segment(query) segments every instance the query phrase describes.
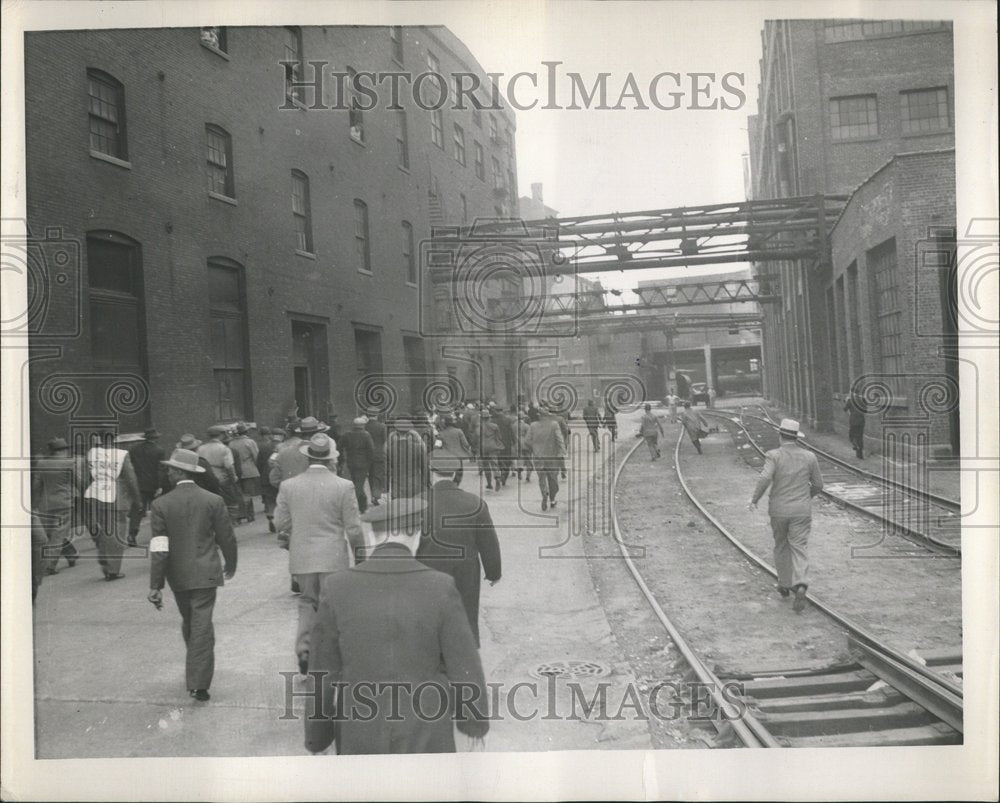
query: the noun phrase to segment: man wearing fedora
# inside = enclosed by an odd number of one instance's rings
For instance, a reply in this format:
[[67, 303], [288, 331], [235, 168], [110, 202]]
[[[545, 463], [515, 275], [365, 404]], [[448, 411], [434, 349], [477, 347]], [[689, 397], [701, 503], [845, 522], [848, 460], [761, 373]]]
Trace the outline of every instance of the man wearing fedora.
[[[193, 478], [205, 471], [194, 452], [178, 448], [164, 464], [174, 489], [154, 500], [151, 506], [152, 537], [150, 543], [150, 590], [147, 598], [158, 610], [162, 609], [162, 589], [165, 581], [169, 584], [182, 617], [182, 633], [186, 647], [186, 681], [189, 694], [199, 701], [207, 701], [214, 670], [214, 627], [212, 621], [217, 589], [234, 576], [237, 565], [237, 546], [231, 519], [222, 498], [197, 486]], [[221, 549], [224, 565], [219, 556]]]
[[269, 473], [271, 485], [280, 488], [281, 482], [305, 471], [310, 465], [308, 458], [303, 453], [301, 448], [305, 440], [311, 438], [314, 434], [327, 432], [329, 427], [314, 417], [310, 416], [300, 420], [296, 419], [289, 420], [288, 426], [289, 436], [277, 446], [276, 450], [271, 459], [271, 468]]
[[324, 433], [316, 433], [307, 442], [300, 445], [300, 452], [308, 462], [308, 468], [303, 472], [283, 481], [279, 488], [275, 513], [275, 524], [279, 531], [289, 532], [289, 570], [300, 591], [298, 607], [298, 624], [295, 649], [301, 674], [306, 673], [310, 657], [310, 635], [319, 598], [320, 583], [328, 574], [346, 569], [350, 566], [350, 554], [360, 558], [365, 543], [353, 483], [337, 475], [329, 467], [337, 462], [339, 456], [334, 441]]
[[[368, 502], [365, 492], [365, 483], [369, 478], [375, 455], [375, 447], [373, 439], [366, 429], [368, 421], [366, 417], [360, 416], [353, 420], [352, 429], [341, 436], [339, 442], [340, 449], [343, 453], [343, 461], [347, 468], [351, 480], [354, 484], [358, 507], [361, 513], [365, 512]], [[370, 488], [373, 498], [375, 494], [374, 489]]]
[[366, 561], [345, 572], [329, 576], [323, 582], [312, 637], [310, 673], [318, 687], [318, 705], [313, 714], [305, 717], [305, 747], [314, 754], [325, 750], [335, 742], [338, 755], [455, 752], [454, 727], [472, 739], [483, 739], [489, 727], [484, 676], [476, 644], [460, 596], [452, 578], [417, 561], [414, 555], [427, 505], [421, 497], [403, 497], [369, 509], [362, 519], [371, 523], [377, 544]]
[[239, 491], [234, 456], [228, 445], [222, 441], [227, 433], [226, 427], [214, 424], [207, 429], [208, 440], [197, 447], [197, 455], [204, 458], [218, 481], [221, 493], [234, 523], [242, 517], [242, 497]]
[[487, 503], [480, 497], [460, 489], [454, 480], [454, 475], [462, 469], [462, 459], [443, 447], [435, 450], [430, 459], [430, 467], [437, 480], [430, 490], [427, 526], [417, 552], [417, 558], [423, 563], [452, 577], [458, 590], [478, 648], [479, 644], [479, 607], [481, 575], [493, 586], [501, 579], [501, 557], [499, 543]]
[[770, 486], [769, 512], [774, 542], [774, 558], [778, 576], [778, 591], [785, 599], [794, 591], [794, 610], [799, 613], [805, 608], [808, 583], [808, 538], [811, 526], [811, 497], [823, 490], [823, 481], [816, 455], [799, 445], [799, 422], [788, 418], [781, 420], [779, 428], [780, 447], [766, 452], [765, 464], [747, 509], [756, 510], [758, 501]]
[[236, 425], [236, 435], [228, 444], [233, 456], [241, 494], [244, 514], [248, 522], [254, 522], [254, 497], [260, 495], [260, 473], [257, 467], [257, 459], [259, 452], [259, 447], [256, 441], [249, 436], [247, 424], [241, 422]]
[[135, 546], [140, 523], [157, 492], [164, 484], [164, 471], [162, 463], [166, 456], [164, 450], [156, 443], [161, 434], [154, 428], [145, 430], [144, 439], [129, 449], [129, 456], [136, 474], [142, 505], [138, 516], [130, 517], [128, 541], [130, 546]]
[[92, 448], [88, 451], [86, 460], [91, 482], [84, 493], [89, 515], [89, 525], [98, 549], [99, 561], [105, 580], [112, 581], [125, 577], [121, 570], [122, 557], [127, 543], [127, 528], [130, 515], [134, 516], [141, 505], [141, 498], [134, 470], [127, 451], [116, 447], [114, 431], [102, 428], [92, 436]]
[[[198, 463], [205, 471], [193, 475], [195, 484], [211, 493], [222, 496], [222, 490], [209, 464], [204, 457], [198, 456]], [[203, 443], [192, 434], [186, 432], [175, 445], [175, 449], [183, 449], [197, 453], [197, 449]], [[167, 471], [164, 481], [164, 493], [169, 492], [174, 486]]]
[[369, 487], [371, 492], [373, 505], [378, 505], [383, 494], [387, 491], [386, 458], [386, 450], [387, 428], [384, 422], [385, 414], [373, 409], [368, 412], [365, 429], [372, 438], [374, 449], [374, 456], [369, 475]]
[[74, 566], [79, 554], [71, 539], [74, 514], [79, 508], [79, 502], [87, 484], [85, 467], [79, 458], [71, 456], [69, 445], [65, 439], [57, 437], [48, 442], [48, 455], [37, 459], [32, 476], [33, 508], [38, 514], [39, 524], [43, 527], [47, 537], [42, 561], [40, 567], [44, 574], [56, 574], [59, 557], [65, 557], [69, 566]]
[[565, 441], [561, 424], [547, 405], [540, 405], [538, 420], [530, 424], [526, 438], [527, 446], [531, 449], [532, 463], [536, 471], [542, 496], [541, 507], [543, 511], [548, 509], [550, 503], [554, 508], [559, 488], [558, 478], [565, 452]]

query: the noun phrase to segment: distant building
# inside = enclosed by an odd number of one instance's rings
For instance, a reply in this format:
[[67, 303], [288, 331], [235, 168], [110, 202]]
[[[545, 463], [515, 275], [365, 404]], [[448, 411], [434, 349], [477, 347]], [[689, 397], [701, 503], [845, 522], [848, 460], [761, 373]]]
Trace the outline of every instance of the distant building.
[[557, 217], [558, 212], [544, 203], [543, 198], [543, 183], [531, 183], [531, 196], [522, 196], [518, 199], [519, 215], [523, 220], [534, 221]]
[[953, 37], [950, 22], [840, 19], [775, 21], [764, 24], [758, 111], [749, 121], [752, 199], [821, 195], [850, 196], [831, 234], [831, 265], [805, 260], [755, 264], [755, 275], [774, 277], [780, 285], [781, 304], [765, 306], [764, 367], [768, 394], [818, 428], [847, 431], [843, 404], [853, 385], [870, 388], [870, 406], [882, 415], [870, 418], [867, 434], [876, 443], [892, 421], [910, 420], [936, 450], [958, 452], [958, 431], [954, 264], [955, 210]]
[[[427, 383], [448, 380], [467, 395], [513, 396], [517, 349], [477, 349], [470, 363], [444, 357], [441, 339], [425, 337], [431, 322], [431, 290], [423, 280], [420, 245], [435, 227], [516, 214], [515, 120], [510, 109], [421, 108], [404, 86], [398, 111], [385, 99], [370, 110], [335, 109], [337, 88], [329, 72], [398, 71], [476, 74], [487, 87], [486, 73], [460, 41], [444, 27], [348, 27], [328, 26], [59, 31], [30, 32], [25, 36], [27, 211], [30, 234], [52, 253], [63, 244], [71, 259], [41, 292], [45, 320], [33, 337], [30, 373], [33, 446], [71, 428], [116, 418], [122, 431], [137, 431], [154, 422], [168, 441], [216, 422], [247, 420], [279, 425], [290, 413], [349, 421], [358, 408], [393, 400], [393, 414], [420, 404]], [[314, 61], [327, 63], [324, 98], [316, 98]]]

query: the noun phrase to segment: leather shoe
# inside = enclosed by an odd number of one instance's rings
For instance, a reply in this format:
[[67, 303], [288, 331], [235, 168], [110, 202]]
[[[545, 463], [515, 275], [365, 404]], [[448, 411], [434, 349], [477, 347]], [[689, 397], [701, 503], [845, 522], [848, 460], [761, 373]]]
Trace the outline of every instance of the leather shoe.
[[195, 689], [189, 691], [190, 696], [196, 700], [202, 702], [207, 701], [211, 698], [208, 690], [204, 689]]
[[298, 658], [298, 667], [300, 675], [306, 675], [308, 672], [308, 654], [304, 654]]
[[795, 593], [793, 605], [793, 610], [797, 613], [801, 613], [806, 607], [806, 594], [807, 590], [806, 586], [801, 584], [795, 587]]
[[776, 587], [779, 594], [784, 598], [788, 598], [790, 595], [790, 589], [786, 587], [778, 585]]
[[544, 511], [548, 509], [548, 497], [543, 495], [541, 503], [541, 509]]
[[112, 581], [124, 578], [124, 573], [108, 573], [104, 575], [106, 581]]

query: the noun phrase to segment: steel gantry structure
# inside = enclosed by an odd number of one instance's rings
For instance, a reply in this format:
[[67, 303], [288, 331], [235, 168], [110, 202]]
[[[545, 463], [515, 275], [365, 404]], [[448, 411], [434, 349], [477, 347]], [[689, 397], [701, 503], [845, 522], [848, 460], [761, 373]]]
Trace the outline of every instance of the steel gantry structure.
[[706, 280], [637, 288], [635, 302], [621, 303], [620, 292], [603, 290], [568, 293], [551, 293], [554, 276], [671, 267], [696, 267], [739, 262], [758, 263], [802, 259], [828, 262], [828, 233], [846, 201], [846, 196], [813, 196], [530, 221], [512, 220], [477, 221], [472, 227], [435, 228], [431, 240], [422, 247], [422, 262], [433, 285], [437, 331], [445, 333], [507, 335], [527, 325], [540, 336], [563, 334], [572, 323], [575, 334], [601, 327], [682, 331], [677, 327], [722, 328], [760, 326], [760, 315], [678, 316], [665, 315], [671, 308], [751, 302], [768, 303], [780, 298], [776, 278], [721, 282]]

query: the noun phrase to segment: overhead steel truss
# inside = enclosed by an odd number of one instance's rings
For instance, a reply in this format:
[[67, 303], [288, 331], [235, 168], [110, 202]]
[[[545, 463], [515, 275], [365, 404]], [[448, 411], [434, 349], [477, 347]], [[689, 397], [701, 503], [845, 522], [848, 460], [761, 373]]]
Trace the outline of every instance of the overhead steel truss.
[[470, 227], [436, 227], [426, 248], [425, 263], [434, 283], [473, 278], [470, 265], [492, 264], [494, 274], [505, 271], [520, 278], [668, 267], [695, 267], [701, 265], [803, 259], [828, 261], [828, 234], [848, 197], [818, 195], [633, 212], [547, 219], [539, 221], [507, 220], [480, 220]]

